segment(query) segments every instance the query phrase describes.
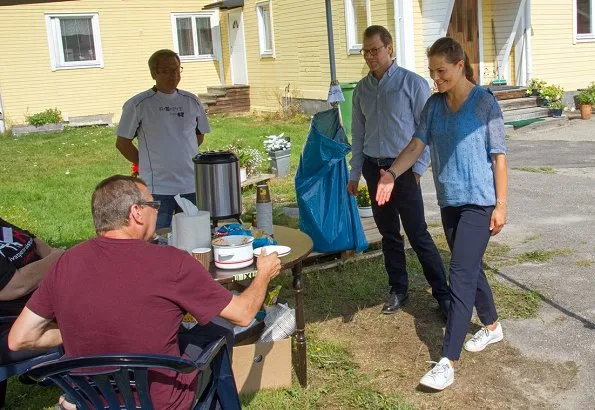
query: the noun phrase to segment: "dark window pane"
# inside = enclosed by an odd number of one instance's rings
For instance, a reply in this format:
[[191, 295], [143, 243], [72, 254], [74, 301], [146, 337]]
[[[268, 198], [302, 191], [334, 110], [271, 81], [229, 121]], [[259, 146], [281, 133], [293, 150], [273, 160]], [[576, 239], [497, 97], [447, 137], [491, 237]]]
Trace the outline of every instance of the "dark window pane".
[[196, 23], [198, 42], [199, 54], [203, 55], [206, 54], [213, 54], [213, 46], [211, 26], [210, 22], [210, 18], [206, 17], [196, 17]]
[[590, 0], [577, 0], [577, 34], [592, 34], [591, 26], [592, 26], [593, 11], [591, 8]]
[[179, 18], [176, 20], [177, 28], [178, 43], [179, 53], [180, 56], [190, 56], [194, 55], [194, 48], [192, 30], [192, 23], [191, 18]]
[[96, 59], [91, 18], [60, 18], [60, 24], [64, 61], [66, 62], [87, 61]]

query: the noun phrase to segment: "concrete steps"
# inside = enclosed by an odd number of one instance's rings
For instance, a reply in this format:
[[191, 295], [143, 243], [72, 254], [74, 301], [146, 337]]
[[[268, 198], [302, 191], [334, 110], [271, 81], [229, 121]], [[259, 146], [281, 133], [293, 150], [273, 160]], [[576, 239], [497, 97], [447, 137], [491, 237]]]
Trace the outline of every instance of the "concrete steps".
[[531, 108], [525, 108], [503, 111], [504, 122], [508, 122], [515, 121], [531, 119], [536, 118], [544, 118], [549, 116], [549, 108], [545, 107], [539, 107], [535, 106]]
[[250, 103], [249, 86], [245, 85], [234, 85], [230, 86], [207, 86], [207, 93], [198, 94], [198, 96], [205, 107], [208, 113], [213, 114], [222, 113], [245, 112], [250, 111]]
[[549, 117], [549, 108], [539, 106], [536, 97], [527, 95], [525, 87], [507, 86], [489, 86], [490, 89], [497, 99], [503, 113], [504, 122], [509, 122], [539, 118]]

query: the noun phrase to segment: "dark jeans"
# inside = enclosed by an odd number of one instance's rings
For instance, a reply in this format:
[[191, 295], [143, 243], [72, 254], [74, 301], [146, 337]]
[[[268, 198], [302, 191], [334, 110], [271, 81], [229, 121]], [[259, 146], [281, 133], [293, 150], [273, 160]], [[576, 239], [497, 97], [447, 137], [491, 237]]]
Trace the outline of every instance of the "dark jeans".
[[492, 292], [482, 267], [482, 259], [490, 237], [489, 227], [493, 206], [464, 205], [459, 207], [446, 207], [441, 209], [442, 221], [447, 241], [452, 254], [449, 273], [452, 298], [450, 310], [448, 316], [442, 351], [442, 356], [454, 361], [459, 359], [461, 351], [470, 322], [474, 305], [482, 324], [487, 325], [494, 323], [498, 318], [493, 298]]
[[405, 232], [422, 266], [426, 279], [431, 286], [434, 298], [438, 301], [451, 298], [445, 274], [445, 270], [440, 255], [427, 228], [424, 215], [424, 209], [421, 189], [411, 169], [406, 172], [397, 179], [389, 201], [382, 206], [378, 206], [375, 198], [381, 169], [388, 169], [391, 161], [380, 165], [365, 159], [362, 169], [362, 173], [366, 181], [371, 199], [373, 215], [377, 226], [382, 237], [382, 243], [385, 265], [388, 275], [391, 292], [400, 293], [408, 293], [408, 274], [406, 268], [404, 241], [400, 231], [400, 217]]
[[[182, 211], [174, 199], [175, 195], [169, 195], [153, 194], [154, 200], [158, 200], [162, 202], [161, 203], [158, 213], [156, 225], [156, 229], [167, 228], [171, 226], [173, 214]], [[189, 200], [194, 204], [196, 204], [196, 197], [195, 193], [189, 193], [187, 194], [181, 194], [181, 197], [185, 198]]]
[[[178, 333], [180, 352], [195, 362], [202, 352], [205, 345], [222, 336], [226, 337], [226, 349], [228, 352], [230, 362], [231, 361], [234, 336], [233, 325], [224, 319], [216, 317], [206, 325], [197, 325], [189, 330], [183, 329]], [[225, 396], [225, 391], [221, 391], [210, 408], [217, 410], [225, 409], [227, 407], [234, 408], [235, 399]], [[199, 378], [197, 387], [200, 396], [204, 390], [208, 387], [208, 381], [211, 375], [210, 371], [207, 371], [203, 374], [199, 374]], [[236, 389], [232, 373], [228, 374], [220, 374], [220, 377], [226, 377], [227, 383], [226, 384], [227, 388]]]

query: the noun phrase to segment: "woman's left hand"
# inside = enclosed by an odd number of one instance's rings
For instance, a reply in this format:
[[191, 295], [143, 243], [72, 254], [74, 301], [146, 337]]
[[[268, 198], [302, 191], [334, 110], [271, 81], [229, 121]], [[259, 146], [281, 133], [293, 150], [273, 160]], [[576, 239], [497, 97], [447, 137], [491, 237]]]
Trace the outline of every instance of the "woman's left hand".
[[500, 233], [506, 222], [506, 207], [498, 204], [493, 211], [491, 216], [490, 225], [491, 236], [494, 236]]

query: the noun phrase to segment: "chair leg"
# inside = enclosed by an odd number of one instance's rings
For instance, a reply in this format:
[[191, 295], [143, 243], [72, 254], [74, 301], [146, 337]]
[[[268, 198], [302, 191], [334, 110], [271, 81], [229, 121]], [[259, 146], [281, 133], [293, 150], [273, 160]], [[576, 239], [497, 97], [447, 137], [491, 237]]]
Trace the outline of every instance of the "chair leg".
[[4, 380], [0, 382], [0, 409], [5, 407], [5, 403], [7, 386], [7, 380]]

